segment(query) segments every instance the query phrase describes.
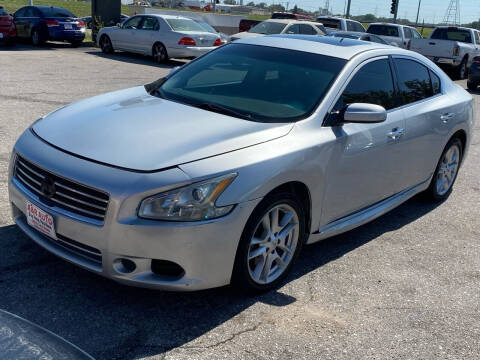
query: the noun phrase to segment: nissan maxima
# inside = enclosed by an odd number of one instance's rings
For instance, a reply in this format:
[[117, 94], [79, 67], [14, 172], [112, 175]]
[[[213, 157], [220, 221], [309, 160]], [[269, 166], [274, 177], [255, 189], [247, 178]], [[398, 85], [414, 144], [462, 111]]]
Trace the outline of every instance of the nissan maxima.
[[13, 150], [9, 170], [9, 195], [15, 223], [34, 241], [63, 259], [124, 284], [167, 290], [195, 290], [232, 284], [250, 291], [263, 291], [281, 285], [303, 246], [342, 233], [382, 215], [422, 191], [435, 202], [448, 198], [471, 141], [474, 112], [471, 95], [455, 84], [433, 63], [417, 53], [384, 45], [350, 39], [293, 35], [277, 35], [244, 39], [220, 47], [149, 84], [90, 98], [64, 107], [39, 119], [20, 136]]

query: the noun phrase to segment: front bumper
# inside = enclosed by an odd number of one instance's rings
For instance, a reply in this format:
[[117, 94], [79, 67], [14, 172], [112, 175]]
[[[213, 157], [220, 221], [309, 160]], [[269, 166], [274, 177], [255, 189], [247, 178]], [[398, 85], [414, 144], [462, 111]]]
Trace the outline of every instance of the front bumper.
[[[27, 130], [15, 145], [15, 152], [40, 167], [83, 184], [110, 192], [110, 200], [103, 225], [90, 223], [48, 206], [36, 195], [9, 173], [9, 197], [15, 222], [29, 237], [44, 248], [70, 262], [106, 277], [125, 284], [158, 289], [188, 291], [223, 286], [230, 282], [237, 246], [246, 221], [260, 199], [238, 204], [231, 214], [219, 219], [202, 222], [180, 223], [156, 221], [141, 219], [136, 216], [139, 201], [145, 197], [172, 187], [186, 180], [186, 175], [178, 168], [150, 174], [140, 174], [101, 165], [69, 155], [46, 144]], [[58, 240], [51, 239], [27, 225], [25, 214], [27, 200], [53, 216]], [[173, 277], [152, 272], [152, 259], [172, 261], [184, 270], [182, 276]], [[126, 273], [117, 266], [119, 258], [131, 260], [136, 266], [134, 271]]]
[[170, 58], [193, 58], [198, 57], [218, 48], [219, 47], [190, 47], [186, 46], [188, 47], [174, 48], [170, 48], [167, 50]]

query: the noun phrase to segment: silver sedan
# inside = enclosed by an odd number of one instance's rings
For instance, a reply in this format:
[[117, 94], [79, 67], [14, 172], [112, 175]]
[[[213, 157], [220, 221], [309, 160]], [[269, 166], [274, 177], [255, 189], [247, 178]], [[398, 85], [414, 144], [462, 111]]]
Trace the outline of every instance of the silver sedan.
[[221, 47], [150, 84], [110, 93], [74, 103], [37, 120], [16, 142], [9, 167], [9, 196], [15, 222], [33, 241], [70, 262], [124, 284], [170, 290], [198, 290], [232, 283], [253, 292], [278, 287], [284, 280], [303, 246], [351, 229], [376, 218], [422, 191], [435, 202], [448, 198], [470, 143], [474, 116], [472, 96], [451, 81], [437, 66], [421, 55], [398, 48], [356, 40], [327, 37], [277, 35], [244, 39]]
[[199, 24], [191, 19], [179, 16], [161, 15], [150, 14], [148, 15], [137, 15], [116, 26], [102, 28], [97, 37], [98, 41], [98, 45], [104, 53], [111, 53], [116, 50], [120, 50], [137, 53], [153, 57], [156, 62], [162, 63], [166, 61], [170, 58], [194, 58], [204, 54], [223, 44], [222, 40], [218, 34], [214, 34], [206, 30]]

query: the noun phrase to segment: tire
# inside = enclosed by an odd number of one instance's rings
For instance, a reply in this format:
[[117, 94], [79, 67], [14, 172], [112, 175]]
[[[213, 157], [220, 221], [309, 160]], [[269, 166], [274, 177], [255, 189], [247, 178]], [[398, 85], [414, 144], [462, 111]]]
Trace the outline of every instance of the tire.
[[[284, 192], [265, 197], [256, 208], [248, 220], [240, 240], [236, 255], [232, 277], [232, 286], [249, 293], [263, 292], [278, 287], [286, 277], [301, 250], [305, 237], [306, 225], [305, 212], [301, 203], [293, 194]], [[275, 222], [270, 219], [277, 219], [279, 226], [275, 226]], [[284, 237], [276, 236], [283, 231]], [[266, 270], [269, 263], [269, 271]]]
[[431, 200], [437, 202], [447, 199], [451, 192], [457, 176], [462, 161], [463, 153], [463, 145], [461, 141], [458, 137], [453, 137], [447, 144], [441, 156], [434, 173], [429, 187], [426, 191], [427, 197]]
[[468, 62], [467, 58], [464, 58], [458, 68], [457, 71], [458, 78], [459, 80], [463, 80], [467, 78], [468, 74]]
[[42, 46], [45, 42], [45, 41], [39, 29], [33, 29], [31, 33], [31, 40], [33, 45], [36, 46]]
[[470, 90], [475, 91], [477, 89], [478, 85], [476, 82], [471, 81], [467, 81], [467, 88]]
[[84, 40], [74, 40], [76, 41], [71, 41], [70, 43], [73, 48], [76, 48], [82, 45], [83, 41]]
[[167, 62], [169, 58], [168, 55], [167, 51], [164, 45], [160, 43], [155, 43], [152, 48], [152, 54], [154, 61], [161, 64]]
[[114, 52], [114, 49], [112, 43], [110, 39], [107, 35], [102, 35], [99, 42], [100, 47], [103, 53], [108, 54], [110, 54]]

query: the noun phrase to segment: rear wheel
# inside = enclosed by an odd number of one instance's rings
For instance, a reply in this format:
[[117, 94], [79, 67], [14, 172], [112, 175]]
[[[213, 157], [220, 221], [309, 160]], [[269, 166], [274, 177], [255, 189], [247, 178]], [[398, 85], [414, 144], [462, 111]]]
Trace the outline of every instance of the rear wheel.
[[102, 35], [99, 42], [100, 46], [101, 49], [103, 53], [110, 54], [114, 52], [114, 49], [112, 43], [110, 39], [107, 35]]
[[301, 202], [290, 193], [279, 193], [267, 197], [259, 204], [250, 217], [243, 232], [237, 251], [232, 279], [234, 285], [250, 292], [266, 291], [276, 287], [282, 282], [289, 272], [302, 247], [305, 231], [305, 214]]
[[464, 58], [461, 63], [458, 69], [458, 78], [461, 80], [466, 79], [468, 74], [468, 70], [467, 63], [468, 63], [467, 58]]
[[164, 45], [160, 43], [155, 43], [152, 50], [152, 55], [155, 62], [160, 63], [164, 63], [169, 60], [168, 59], [168, 54], [166, 49]]
[[476, 82], [472, 81], [468, 81], [467, 84], [468, 89], [473, 91], [477, 89], [478, 85]]
[[33, 29], [31, 35], [31, 40], [33, 45], [35, 46], [39, 46], [43, 45], [45, 41], [41, 33], [38, 29]]
[[454, 137], [449, 141], [442, 154], [436, 168], [430, 185], [426, 192], [426, 193], [433, 201], [441, 201], [447, 198], [450, 194], [457, 176], [462, 159], [463, 153], [463, 145], [461, 141], [458, 137]]

